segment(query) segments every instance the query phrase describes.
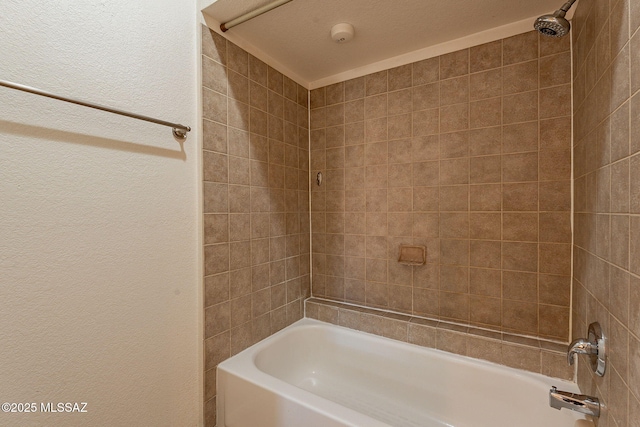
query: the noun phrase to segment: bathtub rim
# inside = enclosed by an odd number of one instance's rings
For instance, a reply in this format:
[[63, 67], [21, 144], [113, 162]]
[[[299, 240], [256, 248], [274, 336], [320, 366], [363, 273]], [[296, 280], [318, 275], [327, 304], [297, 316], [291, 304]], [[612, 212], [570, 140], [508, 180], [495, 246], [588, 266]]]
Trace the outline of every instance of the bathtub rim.
[[[573, 385], [577, 387], [577, 382], [550, 376], [539, 373], [525, 370], [494, 362], [487, 360], [459, 354], [432, 347], [423, 346], [406, 341], [398, 340], [332, 323], [306, 317], [301, 319], [265, 338], [218, 364], [217, 369], [222, 365], [227, 366], [227, 362], [235, 358], [245, 358], [247, 354], [252, 354], [251, 361], [258, 371], [266, 375], [271, 376], [259, 369], [255, 363], [257, 357], [261, 350], [268, 346], [272, 342], [289, 333], [294, 329], [299, 329], [302, 327], [324, 327], [330, 329], [334, 327], [349, 333], [358, 334], [363, 334], [373, 340], [379, 339], [395, 347], [402, 347], [406, 344], [415, 350], [423, 350], [433, 354], [440, 358], [448, 358], [462, 362], [467, 362], [496, 369], [506, 370], [517, 376], [529, 377], [534, 379], [559, 381], [566, 385]], [[524, 344], [522, 347], [528, 347]]]

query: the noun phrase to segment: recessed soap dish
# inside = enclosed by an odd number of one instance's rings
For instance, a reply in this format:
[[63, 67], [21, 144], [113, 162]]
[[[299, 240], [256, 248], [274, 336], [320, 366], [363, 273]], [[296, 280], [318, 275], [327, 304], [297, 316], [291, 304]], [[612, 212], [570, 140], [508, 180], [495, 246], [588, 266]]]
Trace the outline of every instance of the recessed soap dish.
[[424, 265], [426, 262], [426, 249], [424, 246], [420, 246], [400, 245], [399, 255], [398, 260], [399, 263], [405, 265]]

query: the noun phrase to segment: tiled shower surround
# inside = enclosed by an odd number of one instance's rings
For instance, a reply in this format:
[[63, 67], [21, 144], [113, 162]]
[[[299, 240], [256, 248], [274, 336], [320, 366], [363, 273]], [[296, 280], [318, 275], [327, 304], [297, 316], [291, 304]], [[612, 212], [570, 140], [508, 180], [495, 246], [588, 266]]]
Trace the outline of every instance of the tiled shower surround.
[[599, 321], [608, 337], [608, 367], [604, 377], [595, 377], [588, 367], [588, 362], [582, 358], [578, 372], [578, 383], [582, 391], [600, 398], [608, 408], [599, 419], [599, 426], [640, 427], [640, 92], [640, 2], [624, 0], [581, 0], [574, 15], [572, 35], [574, 46], [574, 191], [575, 205], [573, 299], [573, 337], [585, 337], [589, 323]]
[[205, 398], [205, 424], [215, 427], [216, 381], [215, 369], [218, 363], [299, 319], [303, 316], [303, 300], [310, 295], [308, 160], [308, 91], [296, 83], [217, 34], [203, 26], [202, 51], [203, 115], [204, 238]]
[[[203, 32], [204, 175], [205, 203], [205, 425], [215, 426], [215, 365], [231, 355], [302, 316], [301, 301], [309, 296], [309, 244], [312, 239], [313, 297], [305, 304], [307, 316], [368, 332], [562, 378], [573, 378], [561, 342], [586, 335], [587, 324], [599, 320], [609, 338], [609, 364], [604, 378], [594, 377], [582, 357], [577, 380], [583, 392], [599, 397], [606, 405], [598, 426], [640, 427], [640, 68], [640, 2], [636, 0], [580, 0], [572, 25], [573, 57], [568, 38], [550, 39], [531, 32], [311, 91], [309, 100], [306, 90], [204, 27]], [[428, 265], [409, 267], [396, 263], [399, 244], [425, 245]], [[574, 229], [571, 234], [571, 184], [574, 188]], [[309, 176], [311, 183], [311, 229], [308, 224]], [[573, 113], [571, 117], [571, 70], [573, 59]], [[315, 185], [318, 171], [323, 174], [322, 186]], [[572, 118], [574, 135], [572, 180]]]
[[[569, 340], [571, 277], [571, 58], [569, 38], [548, 39], [531, 32], [310, 91], [310, 117], [313, 297], [488, 329], [561, 341]], [[396, 262], [400, 244], [424, 245], [427, 249], [427, 265], [410, 267]], [[320, 187], [315, 183], [318, 171], [324, 176]]]

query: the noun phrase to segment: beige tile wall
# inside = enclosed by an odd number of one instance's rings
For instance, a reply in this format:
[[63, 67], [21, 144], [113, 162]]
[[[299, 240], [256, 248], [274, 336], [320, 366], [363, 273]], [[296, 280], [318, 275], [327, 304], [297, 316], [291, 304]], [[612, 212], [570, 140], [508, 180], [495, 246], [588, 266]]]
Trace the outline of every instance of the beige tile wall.
[[636, 0], [581, 0], [578, 5], [573, 22], [574, 55], [574, 159], [575, 215], [573, 317], [573, 337], [585, 337], [588, 323], [599, 320], [609, 338], [609, 363], [605, 377], [594, 377], [582, 357], [578, 373], [578, 382], [583, 392], [600, 397], [607, 407], [599, 422], [599, 426], [640, 427], [640, 263], [640, 113], [640, 32], [640, 2]]
[[[313, 296], [431, 318], [448, 320], [495, 330], [566, 341], [569, 335], [571, 244], [571, 62], [569, 38], [554, 40], [540, 38], [535, 31], [374, 74], [311, 91], [311, 136]], [[398, 247], [401, 243], [424, 245], [428, 253], [427, 265], [414, 267], [397, 264]], [[325, 176], [321, 187], [313, 184], [319, 171]]]
[[303, 300], [310, 295], [310, 270], [309, 253], [310, 241], [308, 175], [308, 91], [301, 86], [217, 34], [203, 26], [202, 50], [203, 110], [204, 241], [205, 395], [205, 426], [215, 426], [215, 369], [218, 363], [295, 321], [303, 317]]

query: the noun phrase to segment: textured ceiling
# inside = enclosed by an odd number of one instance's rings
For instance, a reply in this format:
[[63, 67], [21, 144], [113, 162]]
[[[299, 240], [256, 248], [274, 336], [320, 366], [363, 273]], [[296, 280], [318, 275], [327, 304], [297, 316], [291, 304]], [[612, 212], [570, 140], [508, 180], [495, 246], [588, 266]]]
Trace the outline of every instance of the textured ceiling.
[[[561, 0], [314, 0], [294, 0], [269, 12], [228, 30], [229, 36], [246, 42], [276, 61], [292, 72], [306, 84], [312, 86], [314, 82], [393, 57], [459, 39], [524, 20], [531, 20], [528, 28], [533, 29], [533, 18], [542, 14], [551, 13], [562, 5]], [[208, 15], [207, 24], [226, 22], [246, 12], [271, 2], [271, 0], [207, 0], [203, 12]], [[336, 44], [330, 37], [331, 26], [345, 21], [355, 26], [356, 36], [350, 43]], [[520, 22], [521, 32], [528, 30]]]

